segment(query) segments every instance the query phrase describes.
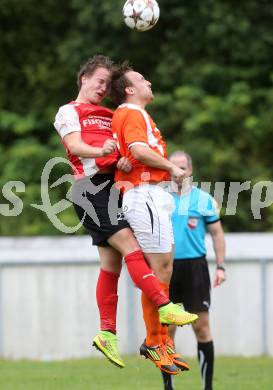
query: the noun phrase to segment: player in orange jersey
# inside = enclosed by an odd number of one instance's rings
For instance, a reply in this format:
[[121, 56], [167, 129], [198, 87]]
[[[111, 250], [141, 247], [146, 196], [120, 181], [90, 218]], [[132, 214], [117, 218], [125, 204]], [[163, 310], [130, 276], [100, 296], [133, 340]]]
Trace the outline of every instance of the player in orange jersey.
[[156, 305], [162, 322], [181, 324], [180, 313], [175, 306], [162, 291], [160, 284], [148, 266], [128, 223], [118, 211], [118, 198], [114, 183], [114, 175], [115, 169], [127, 169], [126, 159], [119, 159], [111, 129], [112, 111], [101, 105], [108, 92], [112, 73], [113, 63], [109, 58], [101, 55], [96, 55], [88, 60], [81, 68], [78, 74], [78, 83], [79, 91], [76, 99], [60, 107], [56, 116], [54, 125], [60, 136], [65, 147], [73, 169], [76, 181], [73, 187], [73, 202], [78, 216], [93, 239], [93, 245], [97, 245], [101, 263], [101, 268], [97, 284], [96, 293], [97, 301], [100, 314], [100, 331], [93, 341], [94, 345], [107, 356], [110, 361], [120, 367], [125, 367], [117, 346], [116, 328], [117, 292], [118, 282], [122, 264], [122, 257], [124, 257], [129, 273], [135, 285], [145, 292]]
[[[168, 294], [169, 284], [172, 272], [173, 242], [173, 236], [171, 220], [171, 214], [173, 210], [173, 200], [171, 195], [163, 189], [164, 183], [169, 180], [171, 175], [178, 182], [183, 180], [185, 172], [167, 159], [166, 146], [160, 132], [154, 122], [145, 109], [146, 105], [153, 99], [151, 84], [139, 73], [130, 68], [126, 63], [115, 69], [112, 77], [111, 94], [113, 101], [119, 106], [113, 115], [112, 126], [113, 134], [121, 156], [129, 158], [133, 169], [129, 172], [116, 171], [115, 179], [119, 187], [124, 191], [123, 200], [123, 209], [125, 217], [129, 223], [150, 266], [161, 283], [163, 291]], [[142, 299], [143, 314], [147, 332], [145, 341], [140, 349], [140, 353], [151, 360], [162, 370], [164, 366], [173, 364], [173, 360], [166, 347], [166, 343], [168, 335], [168, 330], [166, 326], [160, 324], [157, 310], [155, 306], [143, 292]], [[196, 320], [198, 316], [184, 311], [184, 324], [190, 323]], [[183, 369], [183, 364], [178, 362], [176, 366]], [[163, 357], [158, 361], [158, 354]]]

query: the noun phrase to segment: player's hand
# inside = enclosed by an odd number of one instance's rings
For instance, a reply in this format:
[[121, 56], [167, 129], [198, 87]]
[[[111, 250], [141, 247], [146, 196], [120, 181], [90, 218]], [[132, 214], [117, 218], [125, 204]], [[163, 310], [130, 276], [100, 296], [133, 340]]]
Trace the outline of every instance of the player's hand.
[[117, 169], [118, 169], [127, 173], [129, 173], [132, 169], [132, 165], [130, 161], [127, 157], [122, 157], [118, 160], [117, 165]]
[[214, 283], [214, 287], [217, 287], [221, 285], [226, 279], [226, 274], [224, 270], [218, 269], [215, 272]]
[[171, 167], [170, 172], [172, 179], [177, 183], [181, 183], [183, 180], [185, 176], [185, 170], [180, 168], [173, 164]]
[[113, 153], [117, 148], [116, 142], [112, 139], [107, 139], [104, 143], [102, 149], [102, 156], [105, 156]]

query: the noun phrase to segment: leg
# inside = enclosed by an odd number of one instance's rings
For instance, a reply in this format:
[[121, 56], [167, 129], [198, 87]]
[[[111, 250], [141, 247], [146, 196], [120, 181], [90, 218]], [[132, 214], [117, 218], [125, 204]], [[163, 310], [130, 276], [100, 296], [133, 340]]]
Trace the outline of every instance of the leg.
[[[143, 312], [146, 328], [146, 338], [145, 345], [142, 345], [140, 352], [146, 356], [142, 351], [147, 347], [151, 349], [158, 344], [162, 345], [165, 355], [165, 360], [168, 361], [168, 370], [163, 366], [159, 367], [163, 372], [163, 378], [165, 389], [173, 390], [173, 384], [171, 379], [169, 376], [177, 373], [174, 368], [185, 370], [189, 370], [189, 366], [174, 349], [174, 346], [169, 339], [167, 326], [160, 324], [158, 313], [154, 304], [142, 295], [142, 302]], [[172, 253], [145, 253], [145, 256], [161, 283], [162, 288], [168, 296], [169, 290], [169, 283], [172, 271]], [[188, 313], [184, 312], [185, 318], [184, 324], [188, 322], [192, 322], [196, 317]]]
[[125, 257], [129, 254], [140, 250], [140, 247], [130, 228], [125, 228], [118, 231], [110, 237], [107, 240], [109, 244], [110, 245], [114, 248], [124, 257]]
[[[165, 278], [165, 291], [168, 296], [169, 297], [170, 297], [169, 288], [171, 278], [173, 271], [173, 259], [174, 249], [174, 245], [172, 245], [172, 250], [170, 255], [171, 257], [170, 261], [171, 267], [169, 265], [167, 261], [166, 265], [167, 271], [162, 277]], [[162, 343], [166, 345], [169, 338], [169, 330], [167, 326], [163, 325], [161, 325], [161, 329]], [[170, 269], [171, 268], [171, 274], [169, 277], [168, 272]], [[170, 325], [170, 327], [175, 327], [174, 325]]]
[[[157, 308], [145, 295], [142, 295], [142, 301], [143, 315], [146, 327], [146, 346], [154, 346], [165, 343], [167, 334], [167, 327], [160, 324], [159, 315]], [[145, 253], [145, 257], [151, 268], [160, 282], [162, 289], [168, 297], [169, 294], [169, 282], [171, 274], [171, 253], [158, 254], [160, 253]]]
[[[166, 195], [162, 189], [159, 189], [159, 195], [156, 190], [156, 186], [148, 186], [148, 191], [137, 188], [129, 191], [124, 195], [123, 202], [123, 206], [126, 211], [125, 216], [132, 228], [140, 246], [146, 255], [146, 259], [150, 266], [161, 283], [162, 288], [168, 293], [168, 285], [170, 280], [172, 269], [172, 230], [169, 213], [167, 212], [166, 197], [170, 200], [169, 195]], [[145, 293], [142, 297], [143, 314], [147, 332], [146, 343], [143, 344], [140, 349], [141, 354], [150, 359], [162, 370], [171, 374], [178, 373], [177, 367], [173, 365], [172, 361], [167, 354], [165, 346], [162, 343], [161, 327], [160, 322], [170, 323], [171, 315], [164, 315], [164, 312], [168, 305], [159, 309], [160, 313], [160, 319], [159, 321], [158, 309], [154, 303], [143, 289]], [[150, 269], [150, 274], [143, 275], [147, 281], [153, 280], [153, 273]], [[179, 312], [181, 322], [174, 321], [178, 324], [186, 323], [182, 320], [183, 312]], [[177, 309], [172, 303], [173, 310]], [[160, 210], [164, 211], [161, 214]]]
[[168, 333], [169, 335], [172, 339], [173, 341], [175, 338], [175, 336], [177, 328], [175, 325], [169, 325], [168, 329]]
[[[159, 187], [154, 185], [147, 185], [140, 188], [133, 188], [125, 193], [123, 199], [123, 209], [126, 210], [125, 215], [126, 219], [130, 225], [139, 244], [142, 249], [151, 268], [147, 274], [142, 273], [141, 284], [151, 283], [154, 279], [154, 275], [151, 269], [155, 272], [163, 287], [167, 292], [172, 270], [173, 236], [170, 211], [173, 205], [173, 201], [172, 196]], [[180, 310], [178, 313], [177, 307], [173, 304], [172, 313], [176, 311], [180, 318], [172, 321], [170, 315], [163, 315], [167, 306], [165, 303], [165, 308], [160, 307], [160, 318], [162, 323], [182, 325], [192, 322], [196, 319], [196, 315], [191, 315]], [[130, 254], [126, 256], [127, 265], [129, 260], [134, 262], [137, 268], [140, 266], [136, 264], [134, 256]], [[155, 302], [142, 287], [142, 290], [153, 303]], [[111, 245], [115, 244], [111, 241], [109, 241]]]
[[163, 371], [161, 372], [164, 385], [164, 390], [174, 390], [173, 376]]
[[203, 390], [212, 390], [213, 373], [214, 363], [214, 349], [212, 337], [210, 330], [209, 323], [209, 312], [200, 312], [198, 320], [192, 325], [198, 342], [198, 357], [203, 383]]
[[[173, 236], [169, 210], [171, 210], [173, 203], [172, 197], [159, 187], [153, 185], [149, 185], [140, 188], [136, 188], [125, 193], [123, 200], [123, 206], [126, 211], [125, 215], [145, 255], [146, 260], [160, 282], [163, 289], [168, 296], [168, 289], [172, 271]], [[143, 310], [147, 333], [146, 342], [148, 346], [152, 347], [163, 341], [162, 337], [167, 338], [166, 328], [161, 328], [158, 315], [156, 308], [150, 300], [142, 297]], [[161, 314], [160, 312], [161, 321], [164, 322]], [[183, 325], [187, 322], [183, 320]]]
[[124, 228], [115, 233], [108, 239], [108, 243], [121, 253], [124, 257], [131, 277], [136, 286], [140, 288], [154, 306], [160, 313], [160, 321], [163, 323], [170, 324], [172, 323], [181, 326], [196, 320], [196, 315], [192, 315], [181, 310], [171, 303], [167, 295], [168, 286], [161, 282], [160, 284], [152, 270], [148, 265], [144, 257], [130, 228]]
[[[169, 296], [171, 300], [172, 301], [176, 303], [178, 302], [182, 303], [184, 301], [183, 290], [183, 274], [181, 271], [181, 263], [176, 262], [178, 261], [173, 261], [173, 267], [171, 279], [169, 289]], [[168, 333], [172, 340], [174, 341], [177, 328], [175, 325], [170, 325], [168, 328]], [[173, 248], [174, 250], [174, 245]]]
[[[174, 261], [173, 266], [173, 271], [170, 284], [170, 299], [176, 303], [180, 302], [180, 303], [184, 302], [185, 283], [184, 276], [183, 268], [184, 263], [180, 262]], [[178, 327], [174, 325], [170, 325], [168, 328], [168, 332], [169, 336], [166, 343], [168, 352], [173, 359], [174, 363], [183, 371], [186, 371], [190, 369], [189, 365], [187, 363], [176, 350], [174, 341], [177, 328]], [[192, 311], [189, 307], [186, 308]]]
[[[146, 346], [155, 346], [164, 343], [166, 334], [167, 327], [160, 324], [158, 311], [156, 306], [144, 295], [142, 293], [142, 301], [143, 315], [146, 327]], [[145, 253], [145, 258], [159, 280], [162, 289], [167, 296], [169, 295], [168, 287], [171, 271], [170, 263], [171, 258], [169, 253], [165, 254], [151, 253]]]
[[172, 253], [170, 252], [168, 253], [145, 253], [145, 257], [147, 260], [150, 266], [155, 273], [156, 277], [163, 283], [169, 285], [171, 279], [172, 271]]
[[154, 361], [155, 355], [159, 359], [155, 361], [159, 368], [173, 374], [177, 374], [178, 371], [166, 354], [160, 347], [162, 343], [161, 334], [161, 326], [159, 319], [158, 306], [166, 306], [170, 302], [168, 298], [166, 289], [164, 284], [159, 282], [155, 276], [152, 270], [148, 265], [131, 230], [129, 229], [122, 229], [108, 239], [109, 244], [111, 245], [121, 252], [125, 259], [130, 275], [135, 284], [142, 290], [142, 304], [148, 309], [143, 314], [146, 326], [149, 331], [147, 334], [148, 344], [156, 347], [149, 350], [144, 343], [141, 347], [141, 354]]
[[93, 340], [93, 345], [100, 351], [114, 364], [123, 369], [124, 364], [118, 350], [116, 334], [116, 317], [118, 296], [117, 293], [118, 282], [121, 269], [122, 259], [120, 253], [110, 247], [98, 247], [98, 249], [101, 261], [101, 269], [97, 284], [96, 293], [97, 300], [100, 316], [100, 327], [101, 329], [99, 333]]
[[155, 305], [156, 309], [160, 306], [168, 304], [170, 301], [167, 295], [163, 292], [160, 284], [151, 269], [148, 265], [130, 228], [126, 228], [118, 231], [108, 239], [108, 243], [125, 257], [125, 259], [129, 273], [135, 285], [142, 290]]
[[110, 331], [115, 334], [116, 332], [116, 319], [117, 303], [118, 299], [117, 292], [118, 281], [121, 269], [122, 261], [121, 255], [114, 249], [110, 247], [98, 247], [101, 263], [101, 268], [100, 273], [97, 284], [96, 292], [97, 302], [100, 314], [101, 330], [106, 330]]
[[120, 274], [122, 266], [122, 258], [120, 253], [113, 248], [111, 247], [104, 247], [98, 246], [98, 250], [101, 264], [101, 268], [105, 270], [106, 271], [115, 273]]

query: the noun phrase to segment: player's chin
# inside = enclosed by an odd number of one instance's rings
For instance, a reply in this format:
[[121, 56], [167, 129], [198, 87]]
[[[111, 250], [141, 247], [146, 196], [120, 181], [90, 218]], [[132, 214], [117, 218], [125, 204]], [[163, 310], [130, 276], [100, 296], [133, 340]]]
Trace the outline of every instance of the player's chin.
[[148, 103], [152, 102], [154, 98], [154, 96], [152, 92], [149, 96], [148, 101]]
[[100, 104], [102, 102], [106, 95], [104, 94], [105, 95], [96, 94], [94, 97], [94, 103], [96, 104]]

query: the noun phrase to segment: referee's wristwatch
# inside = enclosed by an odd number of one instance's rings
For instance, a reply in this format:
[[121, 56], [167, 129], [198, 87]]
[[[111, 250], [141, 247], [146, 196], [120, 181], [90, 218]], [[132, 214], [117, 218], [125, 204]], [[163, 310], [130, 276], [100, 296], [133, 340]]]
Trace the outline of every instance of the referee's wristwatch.
[[221, 270], [225, 272], [225, 264], [223, 263], [219, 264], [217, 264], [216, 268], [217, 270]]

